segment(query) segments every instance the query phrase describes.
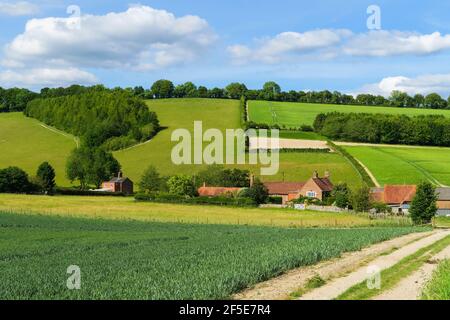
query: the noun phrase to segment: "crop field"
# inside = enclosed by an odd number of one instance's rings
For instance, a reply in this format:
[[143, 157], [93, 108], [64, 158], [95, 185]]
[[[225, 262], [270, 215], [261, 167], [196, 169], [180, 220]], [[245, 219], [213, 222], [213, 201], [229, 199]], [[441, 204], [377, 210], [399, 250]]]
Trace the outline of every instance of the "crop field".
[[344, 227], [391, 226], [410, 225], [410, 219], [397, 218], [372, 220], [367, 215], [341, 214], [281, 209], [239, 208], [230, 207], [202, 206], [135, 202], [133, 198], [109, 197], [53, 196], [55, 197], [19, 195], [0, 194], [0, 210], [29, 214], [40, 214], [87, 218], [100, 218], [118, 220], [136, 220], [148, 222], [175, 222], [180, 223], [249, 225], [290, 227]]
[[70, 183], [65, 179], [65, 162], [70, 151], [76, 147], [76, 142], [72, 136], [43, 127], [39, 121], [26, 117], [21, 113], [0, 113], [0, 147], [2, 151], [0, 153], [0, 168], [11, 166], [18, 166], [25, 170], [30, 174], [35, 174], [38, 166], [45, 161], [50, 161], [57, 173], [57, 183], [62, 185]]
[[249, 116], [250, 120], [259, 123], [275, 124], [298, 128], [302, 125], [312, 125], [317, 115], [321, 113], [337, 112], [350, 113], [372, 113], [395, 114], [403, 114], [412, 116], [425, 114], [429, 114], [433, 115], [440, 114], [450, 117], [450, 110], [438, 110], [426, 109], [404, 108], [380, 107], [345, 105], [312, 104], [304, 103], [274, 102], [264, 101], [249, 101]]
[[[337, 257], [344, 252], [358, 250], [368, 245], [412, 232], [424, 230], [411, 227], [355, 229], [287, 229], [241, 226], [167, 224], [100, 220], [0, 213], [0, 299], [215, 299], [226, 298], [242, 289], [296, 267], [313, 264], [321, 260]], [[70, 290], [66, 287], [68, 266], [79, 266], [81, 273], [80, 290]]]
[[450, 148], [418, 147], [385, 147], [363, 146], [348, 146], [344, 148], [352, 155], [366, 166], [374, 175], [381, 185], [388, 184], [416, 184], [424, 180], [429, 181], [439, 186], [440, 185], [450, 186], [450, 166], [449, 162], [450, 156]]

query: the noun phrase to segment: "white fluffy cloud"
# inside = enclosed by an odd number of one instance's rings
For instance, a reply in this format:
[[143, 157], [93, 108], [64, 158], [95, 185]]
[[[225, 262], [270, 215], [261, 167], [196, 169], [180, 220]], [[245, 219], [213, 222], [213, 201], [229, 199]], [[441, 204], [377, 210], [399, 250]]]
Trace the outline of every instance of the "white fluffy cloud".
[[29, 2], [25, 1], [20, 1], [16, 2], [0, 2], [0, 14], [8, 15], [12, 16], [16, 16], [33, 15], [39, 12], [39, 8], [35, 5]]
[[101, 15], [83, 15], [79, 18], [53, 18], [33, 19], [27, 22], [25, 31], [6, 46], [4, 64], [10, 66], [17, 66], [35, 63], [44, 63], [57, 66], [96, 67], [105, 68], [127, 68], [139, 70], [151, 70], [168, 67], [190, 61], [198, 57], [212, 44], [216, 37], [206, 21], [196, 16], [186, 16], [178, 18], [171, 13], [163, 10], [157, 10], [147, 6], [133, 6], [124, 12]]
[[60, 69], [44, 68], [34, 68], [36, 69], [18, 70], [20, 71], [9, 70], [0, 72], [0, 85], [4, 87], [16, 87], [14, 86], [34, 88], [35, 87], [44, 87], [46, 86], [51, 87], [68, 86], [72, 84], [82, 84], [89, 85], [98, 83], [97, 79], [93, 74], [76, 68], [64, 68]]
[[26, 23], [25, 30], [5, 46], [3, 58], [1, 64], [7, 71], [0, 72], [0, 86], [9, 86], [13, 85], [30, 87], [49, 86], [60, 86], [73, 83], [97, 83], [95, 76], [83, 70], [85, 68], [116, 69], [138, 71], [151, 71], [167, 68], [196, 60], [208, 50], [217, 38], [207, 22], [199, 17], [189, 15], [178, 18], [169, 12], [141, 5], [135, 5], [123, 12], [101, 15], [82, 15], [78, 17], [56, 18], [52, 17], [30, 20]]
[[309, 54], [316, 51], [322, 51], [337, 46], [346, 38], [353, 34], [348, 30], [339, 30], [321, 29], [302, 33], [294, 32], [287, 32], [281, 33], [272, 38], [260, 40], [256, 47], [252, 48], [242, 45], [229, 46], [228, 50], [235, 62], [241, 63], [248, 62], [252, 60], [267, 63], [276, 63], [292, 56]]
[[363, 34], [355, 35], [344, 47], [344, 53], [349, 55], [362, 56], [378, 56], [413, 55], [425, 55], [435, 53], [443, 50], [450, 49], [450, 35], [442, 35], [438, 32], [430, 34], [421, 34], [406, 32], [379, 30], [381, 31], [373, 31]]
[[289, 61], [294, 57], [303, 57], [307, 55], [314, 58], [349, 57], [355, 56], [366, 57], [382, 57], [404, 55], [428, 55], [450, 49], [450, 35], [443, 35], [438, 32], [427, 34], [421, 34], [409, 32], [391, 31], [383, 30], [357, 34], [345, 29], [321, 29], [302, 33], [290, 32], [281, 33], [271, 38], [262, 41], [258, 41], [252, 46], [238, 45], [230, 46], [228, 50], [234, 62], [243, 63], [251, 62], [274, 63]]
[[450, 74], [432, 74], [428, 75], [422, 75], [414, 78], [404, 77], [405, 76], [388, 77], [383, 79], [378, 83], [366, 85], [357, 92], [377, 94], [385, 96], [389, 96], [393, 90], [398, 90], [413, 95], [418, 93], [422, 94], [439, 93], [446, 97], [450, 91]]

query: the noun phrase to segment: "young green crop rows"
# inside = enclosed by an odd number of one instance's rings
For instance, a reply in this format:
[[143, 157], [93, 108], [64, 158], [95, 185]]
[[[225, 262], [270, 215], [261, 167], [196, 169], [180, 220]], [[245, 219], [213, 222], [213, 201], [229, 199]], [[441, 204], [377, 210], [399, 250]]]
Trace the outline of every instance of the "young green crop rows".
[[[168, 224], [68, 218], [0, 213], [0, 299], [211, 299], [226, 298], [248, 286], [275, 276], [287, 270], [337, 256], [346, 251], [357, 250], [372, 243], [381, 241], [422, 229], [410, 227], [330, 230], [320, 229], [287, 229], [260, 227]], [[81, 290], [70, 290], [66, 287], [67, 269], [71, 264], [81, 268]]]

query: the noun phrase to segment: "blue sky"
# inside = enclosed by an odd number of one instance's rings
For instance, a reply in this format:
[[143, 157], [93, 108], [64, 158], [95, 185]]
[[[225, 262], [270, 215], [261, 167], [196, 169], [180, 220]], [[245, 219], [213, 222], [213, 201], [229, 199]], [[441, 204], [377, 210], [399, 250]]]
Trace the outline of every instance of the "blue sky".
[[[61, 1], [57, 0], [29, 1], [0, 0], [0, 87], [22, 86], [37, 90], [45, 86], [66, 86], [73, 83], [91, 84], [102, 83], [108, 86], [149, 86], [157, 79], [166, 78], [178, 83], [193, 81], [199, 85], [222, 86], [235, 81], [244, 82], [251, 88], [260, 88], [265, 81], [274, 80], [286, 90], [338, 90], [350, 93], [368, 92], [386, 95], [393, 90], [427, 94], [435, 91], [445, 96], [450, 95], [450, 4], [442, 1], [320, 0], [313, 1], [287, 0], [271, 1], [241, 0], [216, 1], [204, 0], [112, 1]], [[367, 30], [367, 7], [376, 4], [381, 10], [381, 30]], [[72, 17], [66, 12], [69, 5], [77, 5], [81, 11], [81, 17]]]

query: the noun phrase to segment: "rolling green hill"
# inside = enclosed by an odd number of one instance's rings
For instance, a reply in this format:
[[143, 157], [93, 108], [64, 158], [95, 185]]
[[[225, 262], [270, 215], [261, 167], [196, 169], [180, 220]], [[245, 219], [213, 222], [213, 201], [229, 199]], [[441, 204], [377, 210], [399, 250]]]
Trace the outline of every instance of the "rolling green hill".
[[0, 168], [11, 166], [17, 166], [25, 170], [30, 174], [34, 175], [40, 163], [48, 161], [54, 166], [57, 175], [56, 182], [60, 185], [68, 185], [69, 181], [65, 177], [65, 162], [70, 151], [76, 147], [76, 142], [73, 136], [45, 126], [35, 119], [25, 117], [22, 113], [4, 113], [0, 115]]
[[[174, 129], [184, 128], [192, 131], [195, 120], [202, 120], [204, 129], [217, 128], [221, 130], [239, 128], [240, 122], [239, 101], [227, 100], [201, 99], [171, 99], [147, 101], [149, 108], [157, 113], [161, 126], [166, 127], [157, 136], [147, 143], [113, 153], [122, 165], [124, 173], [134, 181], [138, 182], [144, 170], [150, 165], [154, 165], [164, 175], [171, 175], [179, 173], [194, 174], [206, 166], [187, 165], [179, 166], [174, 165], [171, 160], [171, 150], [176, 143], [171, 142], [171, 135]], [[15, 165], [23, 168], [29, 173], [34, 175], [37, 167], [42, 161], [49, 161], [55, 168], [57, 172], [57, 184], [64, 186], [70, 185], [65, 176], [65, 162], [70, 151], [76, 146], [73, 136], [48, 128], [43, 127], [41, 123], [33, 119], [27, 118], [19, 113], [0, 114], [0, 144], [6, 152], [0, 153], [0, 167]], [[344, 181], [353, 186], [357, 186], [361, 183], [358, 174], [344, 158], [337, 154], [307, 153], [282, 153], [279, 173], [275, 176], [264, 177], [264, 180], [273, 181], [285, 179], [287, 181], [303, 181], [309, 178], [315, 169], [322, 173], [327, 170], [331, 171], [334, 183]], [[259, 174], [259, 166], [244, 165], [239, 167]]]
[[344, 148], [365, 165], [373, 174], [381, 185], [388, 184], [416, 184], [422, 181], [426, 180], [438, 185], [450, 186], [450, 167], [449, 163], [450, 155], [450, 148], [420, 147], [396, 147], [353, 146]]
[[249, 116], [250, 120], [259, 123], [263, 123], [284, 125], [288, 127], [299, 127], [302, 125], [312, 125], [317, 115], [321, 113], [337, 112], [348, 113], [352, 112], [357, 113], [372, 113], [395, 114], [403, 114], [413, 116], [425, 114], [428, 115], [437, 115], [442, 114], [450, 118], [450, 110], [417, 109], [413, 108], [400, 108], [386, 107], [343, 105], [316, 104], [300, 103], [278, 102], [262, 101], [249, 101]]

